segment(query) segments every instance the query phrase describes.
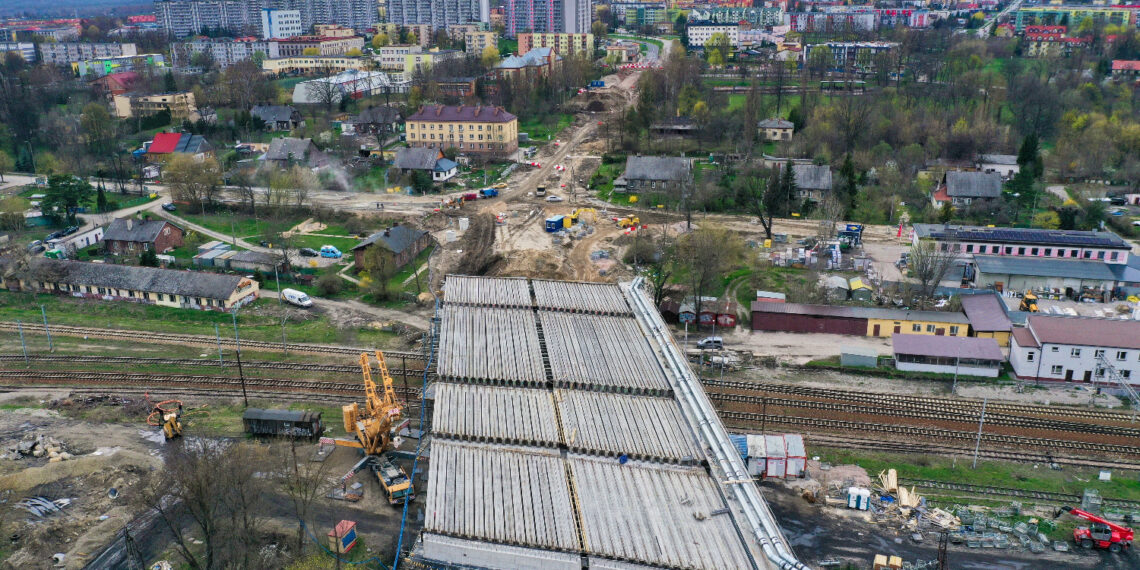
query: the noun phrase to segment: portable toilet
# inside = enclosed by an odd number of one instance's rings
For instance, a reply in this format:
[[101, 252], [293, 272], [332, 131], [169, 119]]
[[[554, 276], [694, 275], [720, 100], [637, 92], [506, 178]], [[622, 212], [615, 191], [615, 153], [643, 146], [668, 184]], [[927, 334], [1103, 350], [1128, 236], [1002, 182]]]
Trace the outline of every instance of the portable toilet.
[[564, 228], [564, 216], [559, 215], [545, 219], [545, 228], [546, 232], [553, 233], [558, 231]]
[[333, 529], [327, 533], [329, 550], [335, 553], [346, 553], [352, 550], [355, 546], [357, 541], [356, 522], [345, 520], [341, 520]]
[[798, 434], [785, 434], [784, 436], [786, 451], [786, 477], [800, 477], [805, 469], [806, 463], [806, 452], [802, 436]]
[[785, 441], [783, 435], [766, 435], [765, 438], [765, 447], [767, 462], [765, 477], [772, 478], [784, 478], [786, 474], [786, 460]]
[[765, 436], [761, 435], [746, 435], [747, 445], [747, 452], [748, 458], [746, 464], [749, 475], [755, 477], [764, 475], [767, 462], [767, 458]]

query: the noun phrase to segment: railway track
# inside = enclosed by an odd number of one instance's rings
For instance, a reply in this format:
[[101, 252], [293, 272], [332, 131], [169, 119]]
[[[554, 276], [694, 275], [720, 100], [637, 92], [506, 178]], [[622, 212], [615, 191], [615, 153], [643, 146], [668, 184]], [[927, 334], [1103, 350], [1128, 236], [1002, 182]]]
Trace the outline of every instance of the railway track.
[[[84, 387], [133, 386], [143, 388], [153, 387], [167, 389], [177, 385], [181, 389], [193, 389], [241, 391], [242, 379], [224, 376], [131, 373], [117, 372], [55, 371], [0, 370], [0, 385], [15, 388], [26, 388], [36, 386], [77, 386]], [[245, 382], [246, 389], [270, 392], [308, 394], [324, 396], [331, 395], [360, 396], [363, 388], [359, 381], [337, 382], [296, 379], [246, 377]], [[420, 389], [396, 385], [393, 390], [407, 401], [420, 399]]]
[[[98, 364], [115, 364], [141, 366], [150, 366], [169, 365], [191, 367], [220, 368], [224, 365], [215, 359], [158, 358], [88, 355], [28, 355], [27, 361], [41, 363], [58, 363], [70, 365], [87, 363]], [[347, 365], [312, 363], [250, 360], [242, 360], [242, 368], [303, 371], [308, 372], [359, 374], [361, 369], [359, 365]], [[401, 376], [406, 372], [410, 376], [423, 374], [423, 368], [388, 368], [392, 377]], [[0, 354], [0, 363], [25, 363], [25, 356], [18, 354]], [[236, 361], [226, 361], [224, 367], [236, 367]], [[389, 353], [385, 352], [386, 358]]]
[[[898, 483], [916, 486], [925, 489], [936, 489], [982, 495], [994, 495], [1018, 498], [1060, 505], [1067, 505], [1080, 504], [1082, 499], [1080, 495], [1042, 491], [997, 487], [982, 486], [950, 482], [920, 479], [900, 478]], [[1119, 499], [1103, 498], [1103, 503], [1107, 506], [1112, 506], [1124, 509], [1140, 509], [1140, 501]]]
[[[48, 325], [51, 335], [100, 339], [128, 340], [149, 343], [216, 347], [220, 341], [217, 337], [159, 332], [80, 327], [65, 325]], [[348, 355], [358, 355], [362, 352], [370, 352], [375, 349], [342, 346], [301, 343], [288, 343], [288, 349], [294, 353]], [[281, 343], [249, 340], [240, 340], [242, 350], [269, 351], [276, 352], [281, 350]], [[425, 360], [425, 356], [419, 352], [401, 351], [385, 351], [386, 356], [392, 358], [402, 357], [410, 359]], [[30, 325], [23, 326], [23, 333], [41, 335], [46, 333], [42, 327]], [[14, 322], [0, 322], [0, 330], [16, 332], [19, 326]], [[232, 347], [237, 343], [232, 339], [220, 338], [221, 346]]]
[[[958, 410], [980, 414], [982, 403], [971, 400], [948, 398], [903, 395], [825, 388], [820, 388], [765, 382], [732, 381], [711, 379], [701, 379], [706, 389], [737, 390], [752, 394], [773, 393], [861, 403], [866, 405], [895, 406], [917, 405], [938, 406], [945, 410]], [[994, 413], [1063, 417], [1069, 419], [1083, 419], [1133, 423], [1137, 419], [1132, 413], [1103, 410], [997, 402], [990, 402], [986, 404], [987, 416]]]
[[[976, 432], [898, 425], [836, 419], [777, 415], [721, 410], [720, 415], [727, 425], [736, 428], [753, 429], [769, 425], [791, 425], [802, 431], [810, 432], [814, 429], [834, 430], [859, 433], [869, 433], [946, 441], [959, 441], [974, 442], [978, 436]], [[1120, 455], [1140, 458], [1140, 447], [1103, 443], [1098, 443], [998, 434], [982, 433], [981, 444], [1019, 448], [1042, 448], [1077, 453]]]
[[[903, 408], [897, 407], [887, 408], [858, 404], [747, 395], [709, 391], [708, 398], [719, 405], [727, 403], [739, 403], [759, 406], [768, 405], [775, 407], [808, 409], [853, 414], [912, 418], [977, 424], [979, 414], [949, 412], [941, 405], [920, 403]], [[1120, 437], [1140, 438], [1140, 428], [1135, 428], [1021, 416], [999, 413], [992, 413], [987, 409], [985, 423], [999, 426], [1076, 433], [1092, 433]]]

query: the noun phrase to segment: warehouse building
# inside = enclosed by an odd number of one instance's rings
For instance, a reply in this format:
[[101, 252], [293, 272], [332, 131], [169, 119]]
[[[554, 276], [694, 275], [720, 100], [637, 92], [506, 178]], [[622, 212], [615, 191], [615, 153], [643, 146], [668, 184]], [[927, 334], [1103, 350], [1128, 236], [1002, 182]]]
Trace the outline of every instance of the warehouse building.
[[888, 308], [752, 302], [752, 331], [804, 332], [871, 336], [885, 338], [898, 333], [943, 336], [968, 336], [969, 322], [965, 315], [957, 312], [922, 311]]
[[892, 342], [896, 370], [907, 371], [989, 377], [997, 377], [1005, 359], [996, 340], [992, 338], [944, 337], [910, 334], [892, 334]]
[[524, 568], [554, 570], [661, 568], [702, 570], [783, 568], [806, 570], [796, 559], [756, 486], [749, 484], [747, 468], [689, 366], [638, 283], [617, 285], [503, 278], [448, 276], [443, 286], [437, 366], [440, 381], [434, 386], [432, 433], [423, 531], [410, 556], [425, 567]]
[[242, 276], [109, 264], [34, 258], [26, 270], [16, 271], [13, 259], [4, 260], [5, 269], [0, 285], [8, 291], [24, 291], [47, 292], [108, 301], [125, 301], [177, 308], [226, 311], [253, 302], [259, 295], [259, 286], [256, 281]]
[[1140, 377], [1140, 322], [1131, 320], [1052, 316], [1034, 314], [1028, 317], [1026, 326], [1014, 328], [1010, 348], [1010, 361], [1014, 375], [1023, 380], [1072, 381], [1085, 382], [1109, 382], [1105, 366], [1110, 366], [1131, 385], [1138, 383], [1132, 379]]
[[1069, 298], [1077, 297], [1084, 290], [1098, 290], [1104, 294], [1112, 291], [1116, 283], [1116, 275], [1108, 264], [1098, 261], [1087, 261], [988, 256], [974, 256], [975, 265], [974, 286], [988, 289], [1022, 291], [1026, 290], [1063, 292]]

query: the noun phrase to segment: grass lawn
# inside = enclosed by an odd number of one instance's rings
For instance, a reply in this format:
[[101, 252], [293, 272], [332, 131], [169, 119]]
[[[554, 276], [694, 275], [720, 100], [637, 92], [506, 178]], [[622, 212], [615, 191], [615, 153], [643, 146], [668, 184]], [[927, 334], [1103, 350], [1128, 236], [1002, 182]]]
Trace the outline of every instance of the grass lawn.
[[125, 200], [118, 200], [119, 209], [125, 209], [143, 205], [158, 199], [157, 195], [152, 199], [149, 194], [141, 196], [132, 196], [108, 193], [107, 195], [108, 201], [115, 201], [115, 197], [121, 197]]
[[224, 213], [194, 214], [175, 212], [174, 215], [182, 218], [216, 232], [231, 236], [235, 233], [240, 238], [247, 236], [262, 236], [291, 228], [305, 219], [302, 215], [283, 219], [264, 219], [245, 215]]
[[332, 245], [347, 256], [356, 245], [360, 243], [361, 239], [353, 238], [336, 237], [325, 235], [297, 235], [293, 237], [293, 246], [297, 248], [303, 248], [308, 247], [319, 251], [323, 245]]
[[[50, 324], [154, 331], [187, 334], [214, 335], [214, 324], [232, 326], [232, 316], [227, 313], [163, 307], [123, 302], [107, 302], [39, 294], [0, 292], [0, 319], [10, 321], [20, 319], [30, 326], [41, 321], [40, 304], [44, 305]], [[342, 331], [331, 325], [325, 317], [304, 321], [290, 322], [286, 329], [288, 341], [306, 343], [331, 343], [350, 342], [364, 344], [386, 344], [394, 334], [370, 329]], [[242, 338], [265, 341], [281, 341], [280, 318], [275, 315], [256, 310], [257, 306], [273, 301], [262, 299], [251, 308], [243, 308], [237, 316]]]
[[306, 79], [305, 77], [289, 77], [291, 78], [278, 79], [270, 82], [275, 86], [290, 93], [291, 93], [296, 85]]
[[[434, 249], [430, 248], [423, 251], [411, 262], [393, 276], [389, 282], [389, 286], [390, 290], [401, 291], [407, 291], [413, 294], [418, 294], [415, 278], [405, 287], [403, 282], [413, 275], [413, 271], [423, 267], [427, 262]], [[424, 290], [426, 286], [427, 273], [420, 275], [420, 291]]]
[[731, 112], [742, 109], [744, 107], [746, 100], [746, 94], [735, 94], [728, 94], [728, 101], [727, 110]]
[[555, 140], [560, 132], [571, 124], [573, 120], [573, 115], [563, 113], [561, 114], [551, 114], [541, 118], [533, 118], [526, 121], [520, 121], [518, 126], [519, 132], [523, 132], [527, 133], [532, 141], [542, 141]]

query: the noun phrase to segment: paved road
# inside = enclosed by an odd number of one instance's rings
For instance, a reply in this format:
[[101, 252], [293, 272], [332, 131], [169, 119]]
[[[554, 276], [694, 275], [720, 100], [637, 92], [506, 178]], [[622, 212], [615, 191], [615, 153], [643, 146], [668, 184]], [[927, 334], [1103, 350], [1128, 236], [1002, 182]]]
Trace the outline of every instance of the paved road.
[[1022, 0], [1014, 0], [1011, 4], [987, 21], [977, 32], [977, 36], [981, 38], [990, 37], [992, 29], [1001, 18], [1017, 10], [1022, 3]]

